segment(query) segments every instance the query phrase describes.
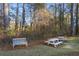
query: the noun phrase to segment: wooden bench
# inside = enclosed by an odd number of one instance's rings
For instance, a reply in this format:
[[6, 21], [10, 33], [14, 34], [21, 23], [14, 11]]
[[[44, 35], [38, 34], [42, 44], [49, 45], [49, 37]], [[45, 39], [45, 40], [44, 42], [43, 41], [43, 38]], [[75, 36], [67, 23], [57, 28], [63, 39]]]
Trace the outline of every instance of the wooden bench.
[[26, 38], [13, 38], [12, 40], [13, 44], [13, 48], [17, 45], [24, 45], [28, 46], [28, 42], [27, 42]]

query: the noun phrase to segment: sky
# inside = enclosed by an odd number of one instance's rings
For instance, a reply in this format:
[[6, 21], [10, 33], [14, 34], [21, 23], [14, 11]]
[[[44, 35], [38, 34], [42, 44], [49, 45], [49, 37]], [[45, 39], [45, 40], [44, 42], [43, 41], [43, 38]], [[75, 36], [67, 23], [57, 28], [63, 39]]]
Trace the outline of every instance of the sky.
[[[16, 12], [17, 4], [15, 3], [10, 3], [9, 6], [9, 11], [11, 15], [14, 15], [15, 14], [16, 16]], [[29, 25], [30, 21], [30, 17], [29, 6], [28, 8], [29, 4], [26, 4], [25, 7], [26, 14], [25, 12], [26, 16], [25, 20], [26, 18], [26, 23], [28, 23]], [[22, 18], [21, 19], [22, 16], [22, 9], [23, 11], [22, 7], [23, 5], [24, 4], [20, 3], [18, 5], [19, 11], [18, 9], [18, 14], [20, 17], [21, 20]], [[16, 17], [14, 17], [14, 18], [15, 18]], [[19, 21], [20, 21], [20, 20], [19, 19]], [[13, 17], [13, 16], [12, 16], [12, 17]]]

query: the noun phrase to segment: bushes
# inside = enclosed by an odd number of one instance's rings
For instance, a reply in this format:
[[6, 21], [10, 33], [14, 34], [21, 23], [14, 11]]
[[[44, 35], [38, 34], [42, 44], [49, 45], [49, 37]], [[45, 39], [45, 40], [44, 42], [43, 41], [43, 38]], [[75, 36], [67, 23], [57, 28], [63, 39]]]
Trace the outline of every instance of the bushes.
[[10, 31], [4, 32], [6, 31], [0, 28], [0, 46], [2, 46], [2, 47], [8, 44], [11, 45], [12, 41], [11, 39], [13, 38], [11, 37], [15, 35], [15, 32], [14, 31]]
[[14, 30], [9, 30], [8, 32], [7, 30], [7, 35], [13, 37], [11, 36], [15, 36], [15, 34], [16, 34]]
[[12, 42], [11, 38], [12, 40], [11, 36], [6, 35], [6, 33], [2, 33], [0, 36], [1, 36], [0, 41], [0, 46], [11, 45], [12, 43]]

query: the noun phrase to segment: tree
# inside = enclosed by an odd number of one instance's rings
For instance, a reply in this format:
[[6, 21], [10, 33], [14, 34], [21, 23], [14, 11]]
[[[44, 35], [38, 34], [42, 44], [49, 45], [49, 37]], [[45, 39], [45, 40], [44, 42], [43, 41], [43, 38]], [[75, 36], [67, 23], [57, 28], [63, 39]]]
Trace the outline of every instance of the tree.
[[73, 25], [73, 2], [71, 5], [71, 35], [73, 31], [73, 29], [72, 31]]
[[1, 10], [0, 15], [0, 28], [4, 27], [3, 26], [2, 23], [3, 25], [3, 5], [4, 4], [0, 3], [0, 12]]
[[23, 19], [22, 24], [22, 30], [25, 26], [25, 3], [23, 3], [23, 7], [22, 18]]
[[56, 20], [58, 19], [56, 19], [57, 7], [56, 2], [55, 5], [55, 13], [54, 17], [55, 21], [55, 28], [56, 26]]
[[[35, 13], [35, 15], [33, 16], [35, 16], [32, 21], [32, 29], [35, 36], [36, 34], [38, 38], [38, 36], [44, 37], [48, 36], [52, 36], [52, 25], [53, 21], [52, 23], [54, 17], [51, 15], [50, 14], [48, 10], [44, 7], [42, 7], [43, 3], [40, 7], [41, 8], [36, 8]], [[38, 6], [39, 6], [39, 5], [38, 4]]]
[[19, 29], [18, 28], [18, 4], [17, 2], [16, 14], [15, 25], [15, 30]]
[[76, 5], [76, 36], [78, 33], [78, 2]]
[[31, 4], [31, 5], [33, 9], [33, 17], [31, 18], [35, 18], [35, 14], [37, 10], [38, 12], [40, 9], [44, 9], [45, 5], [44, 7], [44, 4], [38, 3], [35, 3]]
[[59, 35], [64, 35], [64, 22], [63, 24], [64, 20], [64, 2], [62, 5], [61, 2], [58, 6], [60, 7], [58, 7], [59, 15], [59, 27], [60, 27], [59, 31]]
[[4, 30], [7, 30], [9, 24], [8, 13], [8, 3], [3, 3], [3, 24]]
[[72, 35], [76, 35], [78, 31], [78, 4], [73, 4], [72, 2], [71, 7], [71, 33]]
[[62, 22], [63, 24], [63, 18], [62, 13], [63, 15], [62, 10], [62, 4], [59, 4], [59, 20], [60, 30], [59, 34], [62, 35], [62, 24], [63, 26]]
[[65, 31], [64, 26], [64, 4], [63, 2], [61, 9], [61, 24], [62, 28], [60, 29], [63, 31], [61, 31], [64, 35], [64, 29]]

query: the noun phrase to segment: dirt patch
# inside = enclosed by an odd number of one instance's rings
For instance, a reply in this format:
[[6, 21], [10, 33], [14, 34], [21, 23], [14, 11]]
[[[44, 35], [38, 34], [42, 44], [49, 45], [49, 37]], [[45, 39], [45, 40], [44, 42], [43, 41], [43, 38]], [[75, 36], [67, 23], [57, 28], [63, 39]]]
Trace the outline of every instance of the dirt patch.
[[41, 44], [43, 44], [45, 40], [45, 39], [41, 40], [36, 40], [32, 41], [34, 40], [31, 41], [29, 46], [35, 46]]

